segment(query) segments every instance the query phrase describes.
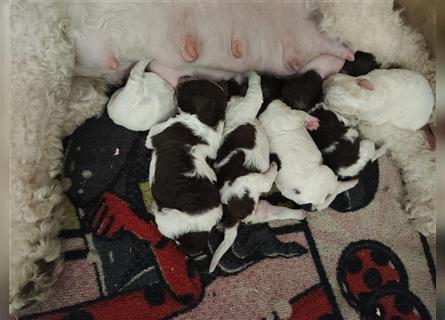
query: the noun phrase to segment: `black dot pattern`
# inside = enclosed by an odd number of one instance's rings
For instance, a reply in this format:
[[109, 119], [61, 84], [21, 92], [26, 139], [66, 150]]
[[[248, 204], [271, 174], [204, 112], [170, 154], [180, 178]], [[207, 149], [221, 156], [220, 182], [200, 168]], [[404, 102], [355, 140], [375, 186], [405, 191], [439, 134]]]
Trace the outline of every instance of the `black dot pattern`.
[[356, 256], [355, 255], [351, 257], [350, 258], [347, 262], [346, 267], [348, 272], [351, 273], [355, 274], [359, 272], [362, 268], [362, 263], [360, 259]]
[[371, 268], [367, 270], [366, 271], [363, 275], [363, 280], [367, 287], [372, 290], [381, 285], [382, 281], [382, 278], [380, 274], [377, 269], [373, 268]]
[[389, 263], [390, 259], [390, 258], [386, 253], [381, 250], [377, 250], [373, 249], [370, 254], [372, 259], [374, 263], [380, 266], [386, 265]]
[[412, 302], [411, 302], [409, 298], [403, 295], [399, 294], [395, 296], [395, 306], [398, 311], [403, 314], [406, 315], [412, 312], [413, 308]]

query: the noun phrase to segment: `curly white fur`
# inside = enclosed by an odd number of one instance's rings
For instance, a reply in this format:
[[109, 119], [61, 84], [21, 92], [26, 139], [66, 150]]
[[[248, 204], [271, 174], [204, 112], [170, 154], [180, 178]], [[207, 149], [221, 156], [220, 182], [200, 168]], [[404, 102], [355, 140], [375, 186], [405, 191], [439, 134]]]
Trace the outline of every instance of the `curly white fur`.
[[63, 136], [69, 136], [87, 119], [102, 113], [109, 99], [105, 93], [107, 86], [104, 80], [95, 78], [73, 77], [70, 96], [65, 116], [65, 122], [63, 128]]
[[363, 124], [359, 127], [362, 134], [366, 137], [379, 143], [385, 143], [390, 151], [390, 156], [401, 170], [402, 178], [404, 182], [404, 192], [402, 202], [402, 206], [408, 213], [409, 217], [412, 221], [414, 227], [425, 236], [435, 235], [436, 231], [436, 174], [435, 153], [431, 151], [422, 131], [415, 131], [399, 129], [390, 124], [386, 124], [381, 126], [370, 126]]
[[[368, 1], [354, 0], [356, 1], [320, 1], [320, 10], [322, 17], [319, 28], [330, 36], [346, 43], [354, 50], [359, 50], [373, 53], [376, 57], [377, 61], [382, 64], [383, 69], [395, 64], [404, 68], [420, 72], [426, 77], [435, 93], [435, 62], [430, 56], [423, 36], [403, 21], [401, 11], [393, 11], [394, 0]], [[435, 121], [435, 113], [432, 113], [431, 121]]]
[[10, 234], [10, 308], [17, 309], [35, 300], [42, 299], [53, 284], [61, 268], [60, 243], [57, 238], [60, 227], [62, 213], [58, 205], [62, 198], [62, 189], [60, 181], [54, 178], [61, 172], [62, 162], [62, 135], [71, 84], [71, 76], [74, 63], [74, 53], [72, 45], [63, 38], [63, 31], [68, 21], [61, 17], [57, 6], [53, 4], [24, 4], [14, 3], [11, 8], [12, 20], [12, 106], [10, 184], [11, 223]]

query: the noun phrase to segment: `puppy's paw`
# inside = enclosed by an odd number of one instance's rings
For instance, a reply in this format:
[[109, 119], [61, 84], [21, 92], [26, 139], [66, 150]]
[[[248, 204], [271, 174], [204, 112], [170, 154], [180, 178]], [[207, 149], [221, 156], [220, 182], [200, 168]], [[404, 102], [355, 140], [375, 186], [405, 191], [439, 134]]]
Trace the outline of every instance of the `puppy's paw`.
[[302, 220], [306, 219], [308, 215], [308, 211], [301, 209], [293, 209], [294, 214], [294, 218], [297, 220]]
[[270, 165], [270, 169], [273, 169], [274, 170], [278, 168], [278, 164], [274, 161], [272, 161]]
[[275, 161], [271, 162], [268, 172], [270, 175], [276, 176], [278, 172], [278, 165]]
[[306, 119], [305, 125], [306, 129], [310, 131], [317, 130], [319, 126], [319, 119], [311, 116], [307, 121]]
[[154, 148], [151, 137], [147, 137], [146, 142], [145, 144], [146, 148], [150, 149], [154, 149]]
[[372, 162], [376, 161], [379, 158], [385, 154], [388, 150], [388, 146], [389, 145], [385, 144], [376, 149], [375, 148], [374, 154], [372, 160]]

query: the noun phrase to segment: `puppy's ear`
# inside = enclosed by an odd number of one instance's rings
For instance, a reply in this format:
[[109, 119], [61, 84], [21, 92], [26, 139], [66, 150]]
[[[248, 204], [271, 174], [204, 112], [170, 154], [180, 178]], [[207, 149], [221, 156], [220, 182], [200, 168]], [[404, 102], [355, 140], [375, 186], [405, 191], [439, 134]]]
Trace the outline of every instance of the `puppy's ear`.
[[359, 181], [358, 179], [353, 179], [355, 180], [343, 181], [339, 181], [337, 185], [336, 191], [336, 195], [348, 190], [351, 189], [357, 185]]
[[363, 79], [357, 79], [356, 81], [357, 85], [359, 85], [362, 89], [369, 90], [374, 90], [374, 86], [371, 81], [367, 80], [369, 79], [365, 79], [361, 78]]
[[222, 120], [224, 120], [226, 105], [227, 107], [226, 95], [218, 97], [210, 97], [199, 95], [193, 97], [193, 106], [194, 110], [200, 121], [211, 127], [215, 127]]

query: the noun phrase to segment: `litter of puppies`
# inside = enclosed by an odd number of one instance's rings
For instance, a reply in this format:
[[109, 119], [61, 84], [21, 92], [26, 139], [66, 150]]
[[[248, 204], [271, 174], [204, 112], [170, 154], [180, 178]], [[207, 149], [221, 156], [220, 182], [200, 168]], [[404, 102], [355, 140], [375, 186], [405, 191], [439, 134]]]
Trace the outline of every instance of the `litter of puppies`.
[[[356, 62], [346, 63], [341, 73], [333, 75], [324, 80], [317, 71], [311, 70], [286, 78], [275, 78], [250, 72], [247, 85], [229, 81], [214, 82], [202, 79], [186, 79], [178, 84], [176, 92], [161, 78], [145, 70], [149, 62], [141, 61], [135, 65], [125, 86], [112, 96], [108, 105], [108, 111], [113, 121], [131, 130], [149, 130], [145, 146], [152, 150], [149, 177], [154, 203], [152, 209], [159, 231], [168, 238], [173, 239], [186, 254], [196, 254], [206, 249], [210, 231], [220, 222], [224, 228], [224, 239], [214, 253], [209, 270], [214, 271], [220, 259], [235, 241], [239, 223], [257, 223], [286, 219], [303, 220], [308, 211], [320, 211], [329, 206], [337, 195], [355, 186], [364, 167], [384, 154], [388, 148], [384, 141], [374, 141], [362, 135], [359, 129], [360, 122], [369, 125], [388, 124], [402, 130], [417, 130], [427, 125], [434, 103], [432, 91], [424, 77], [412, 71], [396, 69], [380, 70], [372, 54], [356, 52]], [[275, 206], [259, 197], [271, 189], [274, 183], [283, 196], [296, 204], [299, 209]]]

